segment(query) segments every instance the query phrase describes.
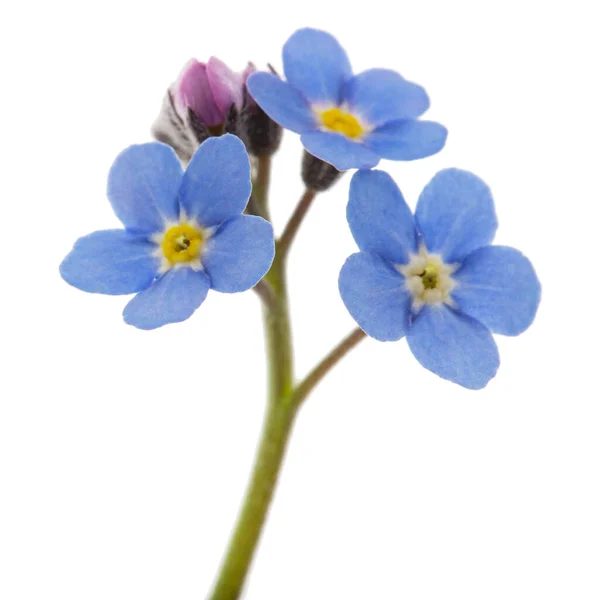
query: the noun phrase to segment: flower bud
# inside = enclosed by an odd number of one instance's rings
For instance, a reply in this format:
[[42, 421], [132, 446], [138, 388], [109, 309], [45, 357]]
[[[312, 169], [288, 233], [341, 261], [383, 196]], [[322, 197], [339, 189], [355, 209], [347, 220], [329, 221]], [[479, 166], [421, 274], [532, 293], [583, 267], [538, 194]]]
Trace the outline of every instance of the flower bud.
[[250, 74], [256, 71], [255, 67], [251, 62], [243, 73], [244, 89], [244, 95], [243, 110], [241, 114], [239, 132], [245, 144], [250, 155], [257, 156], [269, 156], [276, 152], [281, 142], [283, 131], [282, 127], [270, 118], [254, 100], [249, 93], [245, 83]]
[[243, 108], [246, 73], [234, 73], [219, 59], [211, 57], [206, 65], [194, 59], [188, 62], [177, 79], [168, 90], [159, 115], [151, 130], [155, 138], [173, 147], [182, 161], [189, 161], [198, 146], [210, 136], [218, 136], [226, 132], [238, 134], [240, 113]]
[[337, 180], [342, 173], [332, 165], [312, 155], [304, 150], [302, 162], [302, 178], [304, 183], [308, 188], [318, 192], [322, 192], [328, 190]]

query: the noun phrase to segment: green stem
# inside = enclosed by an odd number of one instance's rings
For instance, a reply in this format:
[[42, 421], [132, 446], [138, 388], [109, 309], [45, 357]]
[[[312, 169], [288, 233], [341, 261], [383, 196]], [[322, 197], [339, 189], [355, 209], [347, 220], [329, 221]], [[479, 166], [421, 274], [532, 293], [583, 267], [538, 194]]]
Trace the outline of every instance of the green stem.
[[[255, 551], [274, 491], [296, 413], [295, 407], [289, 402], [293, 389], [293, 355], [287, 291], [285, 259], [278, 253], [269, 272], [257, 290], [263, 301], [263, 315], [269, 376], [267, 409], [260, 442], [246, 495], [219, 574], [211, 596], [211, 600], [237, 600], [241, 592]], [[256, 176], [253, 182], [252, 197], [257, 213], [268, 218], [267, 194], [270, 176], [270, 158], [259, 158]]]
[[284, 402], [292, 394], [294, 381], [293, 368], [293, 353], [291, 327], [287, 289], [285, 260], [277, 255], [266, 279], [272, 288], [274, 301], [271, 306], [264, 309], [264, 325], [267, 348], [267, 359], [269, 367], [269, 400], [273, 402], [277, 401]]
[[[237, 600], [240, 595], [254, 555], [275, 489], [277, 481], [298, 408], [314, 387], [339, 360], [364, 337], [363, 331], [357, 330], [340, 343], [307, 377], [298, 387], [294, 389], [292, 338], [286, 280], [286, 252], [281, 252], [278, 243], [278, 252], [262, 287], [257, 290], [263, 301], [264, 323], [269, 379], [268, 403], [261, 438], [246, 495], [210, 600]], [[254, 200], [264, 213], [268, 213], [266, 194], [270, 164], [262, 162], [262, 167], [267, 173], [262, 172], [260, 163], [253, 193]], [[312, 197], [306, 204], [307, 209]], [[290, 243], [294, 236], [288, 238]]]
[[268, 190], [270, 182], [271, 172], [271, 156], [263, 156], [257, 158], [256, 173], [252, 183], [252, 194], [249, 205], [253, 213], [266, 219], [271, 221], [268, 205]]
[[291, 334], [285, 278], [285, 267], [282, 259], [276, 258], [272, 267], [266, 278], [273, 290], [271, 302], [264, 306], [264, 322], [269, 370], [269, 396], [265, 420], [252, 474], [238, 521], [232, 536], [223, 565], [211, 596], [211, 600], [234, 600], [239, 597], [255, 551], [274, 491], [296, 413], [296, 406], [290, 401], [293, 389], [293, 361]]
[[240, 594], [254, 554], [275, 488], [278, 476], [294, 420], [295, 410], [278, 402], [269, 402], [263, 427], [262, 438], [258, 449], [253, 472], [248, 488], [247, 494], [234, 532], [232, 536], [226, 558], [211, 596], [212, 600], [236, 600]]
[[278, 244], [278, 252], [284, 256], [288, 253], [295, 236], [311, 206], [317, 194], [318, 193], [314, 190], [307, 188], [304, 193], [293, 214], [287, 224], [282, 234]]

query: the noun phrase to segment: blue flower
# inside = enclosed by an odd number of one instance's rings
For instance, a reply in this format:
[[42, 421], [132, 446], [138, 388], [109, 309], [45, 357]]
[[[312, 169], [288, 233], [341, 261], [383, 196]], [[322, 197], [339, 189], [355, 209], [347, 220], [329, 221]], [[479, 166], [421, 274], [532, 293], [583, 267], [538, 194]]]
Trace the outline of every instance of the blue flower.
[[265, 112], [283, 127], [300, 134], [302, 143], [308, 152], [331, 164], [339, 170], [372, 168], [378, 164], [381, 158], [395, 160], [414, 160], [435, 154], [444, 147], [448, 131], [439, 123], [415, 120], [429, 108], [429, 98], [423, 88], [402, 78], [399, 74], [387, 69], [371, 69], [354, 76], [346, 53], [334, 37], [325, 32], [313, 29], [300, 29], [293, 34], [283, 47], [283, 60], [286, 83], [273, 74], [260, 72], [250, 75], [247, 84], [250, 93]]
[[493, 200], [488, 186], [472, 173], [455, 169], [440, 171], [422, 191], [414, 218], [399, 189], [387, 173], [379, 171], [356, 172], [351, 182], [347, 216], [353, 236], [361, 251], [348, 258], [340, 273], [339, 287], [342, 298], [351, 315], [368, 335], [380, 341], [393, 341], [406, 336], [410, 349], [421, 365], [440, 376], [470, 389], [482, 389], [496, 373], [499, 366], [499, 354], [491, 332], [513, 336], [523, 332], [532, 323], [540, 301], [540, 285], [530, 261], [514, 248], [491, 245], [497, 226]]
[[137, 294], [126, 306], [123, 314], [126, 322], [141, 329], [151, 329], [188, 319], [202, 303], [211, 289], [227, 293], [240, 292], [255, 286], [269, 269], [274, 257], [274, 239], [271, 224], [259, 217], [243, 215], [251, 190], [250, 165], [243, 143], [232, 134], [206, 140], [195, 153], [185, 174], [172, 148], [159, 143], [131, 146], [118, 156], [109, 173], [108, 196], [114, 211], [126, 229], [98, 231], [79, 239], [60, 267], [61, 276], [70, 284], [84, 291], [114, 295]]

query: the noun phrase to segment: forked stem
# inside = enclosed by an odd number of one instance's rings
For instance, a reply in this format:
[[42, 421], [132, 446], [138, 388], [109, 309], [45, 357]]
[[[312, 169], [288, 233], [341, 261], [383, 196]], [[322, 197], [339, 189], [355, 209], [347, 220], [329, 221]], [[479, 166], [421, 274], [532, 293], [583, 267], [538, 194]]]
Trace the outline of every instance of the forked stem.
[[[318, 383], [365, 335], [361, 330], [355, 330], [328, 354], [309, 374], [298, 387], [294, 388], [293, 365], [293, 353], [286, 280], [286, 253], [316, 193], [307, 190], [298, 208], [292, 217], [278, 245], [278, 253], [269, 272], [257, 290], [263, 301], [264, 324], [269, 375], [269, 389], [266, 415], [252, 473], [241, 510], [211, 596], [211, 600], [237, 600], [241, 594], [272, 500], [297, 411], [301, 404]], [[264, 214], [268, 214], [267, 192], [270, 161], [259, 163], [253, 191], [253, 198]]]

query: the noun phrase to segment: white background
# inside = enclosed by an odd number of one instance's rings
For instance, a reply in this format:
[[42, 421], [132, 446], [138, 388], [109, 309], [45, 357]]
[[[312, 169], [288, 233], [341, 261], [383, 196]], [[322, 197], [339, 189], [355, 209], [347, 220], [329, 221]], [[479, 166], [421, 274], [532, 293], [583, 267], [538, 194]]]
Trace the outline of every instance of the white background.
[[[281, 68], [281, 46], [296, 28], [309, 25], [332, 31], [347, 49], [356, 71], [375, 66], [392, 68], [426, 87], [433, 102], [427, 117], [445, 124], [451, 132], [444, 152], [419, 162], [381, 164], [396, 178], [410, 206], [436, 170], [453, 165], [474, 171], [492, 186], [501, 227], [496, 241], [522, 249], [536, 265], [544, 290], [537, 321], [522, 337], [498, 339], [503, 364], [485, 391], [470, 392], [435, 377], [415, 363], [404, 341], [386, 345], [367, 339], [321, 385], [300, 414], [276, 497], [246, 590], [247, 600], [365, 599], [442, 600], [600, 599], [600, 395], [598, 391], [598, 219], [599, 119], [597, 18], [592, 1], [480, 1], [348, 2], [312, 0], [297, 2], [112, 2], [6, 2], [0, 16], [2, 132], [0, 251], [2, 255], [0, 421], [0, 597], [4, 600], [186, 600], [205, 598], [216, 573], [248, 476], [264, 407], [265, 377], [259, 302], [253, 293], [226, 296], [213, 292], [191, 321], [144, 333], [122, 323], [123, 298], [88, 295], [69, 287], [59, 277], [57, 267], [77, 236], [118, 225], [105, 197], [106, 174], [116, 154], [129, 144], [147, 141], [165, 89], [188, 58], [216, 55], [240, 70], [248, 59]], [[345, 258], [355, 250], [344, 216], [349, 180], [348, 176], [315, 204], [292, 252], [291, 290], [299, 377], [354, 325], [337, 294], [337, 274]], [[275, 162], [272, 202], [276, 230], [280, 231], [302, 190], [299, 176], [300, 144], [289, 132]]]

